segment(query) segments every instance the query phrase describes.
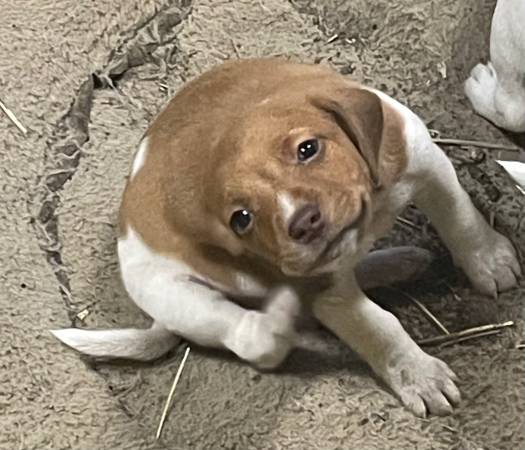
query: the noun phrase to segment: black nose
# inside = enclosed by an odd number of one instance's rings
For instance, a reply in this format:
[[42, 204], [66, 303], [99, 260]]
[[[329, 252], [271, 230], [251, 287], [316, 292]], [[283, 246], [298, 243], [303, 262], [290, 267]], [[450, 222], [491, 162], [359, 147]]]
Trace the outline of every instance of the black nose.
[[288, 233], [291, 238], [301, 243], [307, 244], [309, 243], [321, 235], [325, 227], [325, 223], [322, 217], [319, 207], [315, 204], [307, 204], [298, 210], [293, 216], [289, 224]]

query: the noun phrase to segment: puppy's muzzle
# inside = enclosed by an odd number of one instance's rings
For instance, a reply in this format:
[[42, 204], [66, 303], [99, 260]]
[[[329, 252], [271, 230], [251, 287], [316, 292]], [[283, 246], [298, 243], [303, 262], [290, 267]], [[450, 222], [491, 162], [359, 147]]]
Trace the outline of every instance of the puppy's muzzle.
[[322, 236], [326, 228], [326, 223], [322, 216], [319, 206], [315, 204], [311, 203], [304, 206], [294, 213], [290, 221], [288, 229], [288, 235], [295, 241], [302, 244], [308, 244]]

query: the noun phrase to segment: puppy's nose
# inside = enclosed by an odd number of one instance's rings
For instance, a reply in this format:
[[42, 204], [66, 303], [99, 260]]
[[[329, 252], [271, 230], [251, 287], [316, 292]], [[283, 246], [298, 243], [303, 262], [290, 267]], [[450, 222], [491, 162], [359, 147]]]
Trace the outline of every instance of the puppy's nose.
[[289, 224], [288, 233], [291, 238], [306, 245], [321, 235], [325, 227], [325, 223], [322, 217], [319, 207], [315, 204], [307, 204], [298, 210], [292, 217]]

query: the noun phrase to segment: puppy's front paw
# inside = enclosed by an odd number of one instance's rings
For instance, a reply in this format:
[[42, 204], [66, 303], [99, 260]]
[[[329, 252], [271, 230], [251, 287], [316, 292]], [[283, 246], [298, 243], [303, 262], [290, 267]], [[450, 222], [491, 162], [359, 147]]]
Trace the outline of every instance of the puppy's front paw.
[[453, 407], [459, 403], [461, 397], [458, 389], [455, 384], [457, 378], [453, 371], [442, 361], [423, 352], [420, 348], [398, 356], [388, 363], [382, 375], [385, 380], [391, 388], [399, 397], [405, 406], [418, 417], [425, 417], [429, 414], [438, 415], [447, 415], [453, 412]]
[[517, 279], [521, 274], [521, 268], [517, 258], [516, 252], [510, 241], [505, 237], [491, 229], [484, 239], [482, 245], [475, 246], [459, 255], [459, 264], [463, 269], [473, 285], [480, 292], [488, 295], [495, 296], [500, 292], [510, 289], [517, 284]]

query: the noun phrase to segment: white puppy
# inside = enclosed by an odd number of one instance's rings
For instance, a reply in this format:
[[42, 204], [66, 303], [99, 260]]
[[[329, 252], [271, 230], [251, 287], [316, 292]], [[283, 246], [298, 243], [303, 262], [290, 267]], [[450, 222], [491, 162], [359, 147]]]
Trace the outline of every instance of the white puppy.
[[492, 20], [490, 43], [490, 62], [485, 65], [480, 63], [473, 68], [470, 76], [465, 83], [465, 92], [475, 110], [497, 126], [513, 132], [525, 132], [525, 0], [498, 0]]

